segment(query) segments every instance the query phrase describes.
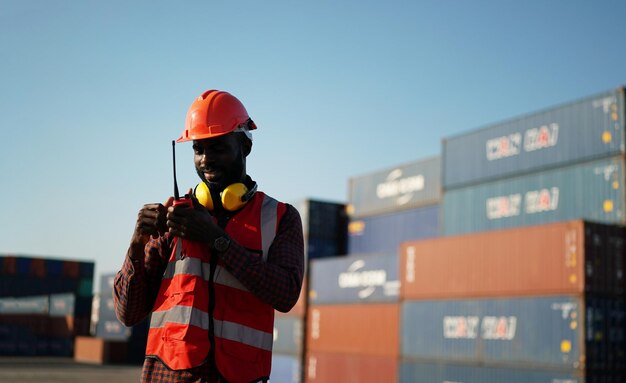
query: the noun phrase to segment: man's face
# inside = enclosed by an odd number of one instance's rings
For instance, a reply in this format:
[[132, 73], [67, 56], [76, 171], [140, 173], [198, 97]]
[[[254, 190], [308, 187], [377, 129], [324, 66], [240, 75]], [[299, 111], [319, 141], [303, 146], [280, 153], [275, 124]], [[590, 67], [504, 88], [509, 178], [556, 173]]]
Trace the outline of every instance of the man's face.
[[210, 189], [221, 191], [226, 187], [234, 183], [242, 182], [245, 176], [245, 157], [241, 141], [236, 133], [230, 133], [225, 135], [213, 138], [193, 141], [194, 161], [197, 173], [201, 180], [207, 183]]

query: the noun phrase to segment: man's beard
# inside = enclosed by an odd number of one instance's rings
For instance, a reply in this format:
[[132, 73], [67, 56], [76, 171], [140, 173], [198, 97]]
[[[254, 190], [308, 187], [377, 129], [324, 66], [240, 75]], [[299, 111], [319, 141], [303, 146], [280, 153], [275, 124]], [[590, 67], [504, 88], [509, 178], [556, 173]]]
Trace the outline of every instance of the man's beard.
[[228, 169], [224, 169], [223, 175], [224, 175], [223, 179], [217, 182], [212, 182], [206, 179], [203, 173], [200, 169], [196, 167], [196, 171], [200, 179], [205, 183], [206, 183], [210, 190], [214, 191], [221, 192], [227, 187], [235, 183], [242, 182], [244, 175], [244, 164], [243, 159], [239, 159], [232, 167]]

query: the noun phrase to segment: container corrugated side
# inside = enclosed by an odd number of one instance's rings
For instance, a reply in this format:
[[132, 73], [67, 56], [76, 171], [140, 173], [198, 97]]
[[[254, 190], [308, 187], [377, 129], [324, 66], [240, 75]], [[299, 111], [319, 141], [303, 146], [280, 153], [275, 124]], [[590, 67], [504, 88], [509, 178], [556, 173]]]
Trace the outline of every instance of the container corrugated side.
[[401, 361], [399, 371], [399, 383], [434, 383], [451, 382], [474, 383], [585, 383], [585, 374], [578, 372], [568, 372], [547, 370], [503, 368], [439, 363], [432, 363], [409, 361]]
[[604, 93], [575, 102], [545, 110], [461, 135], [443, 140], [443, 188], [447, 190], [467, 185], [523, 173], [538, 171], [582, 161], [611, 156], [624, 152], [624, 87], [616, 90]]
[[340, 239], [345, 238], [346, 234], [347, 218], [346, 207], [345, 203], [318, 200], [312, 199], [304, 199], [293, 203], [293, 205], [298, 211], [300, 215], [303, 227], [303, 233], [306, 238], [317, 239]]
[[302, 358], [299, 356], [276, 354], [278, 353], [273, 352], [272, 357], [272, 364], [270, 376], [270, 382], [285, 383], [301, 383]]
[[310, 304], [338, 304], [397, 302], [399, 297], [400, 283], [398, 277], [399, 273], [398, 254], [391, 254], [368, 254], [360, 256], [354, 255], [347, 257], [337, 257], [314, 260], [310, 262], [310, 277], [309, 300]]
[[309, 352], [306, 359], [305, 374], [305, 382], [310, 383], [328, 383], [332, 382], [351, 383], [388, 383], [397, 382], [398, 370], [398, 357], [364, 355], [320, 352]]
[[614, 157], [605, 159], [518, 177], [501, 180], [445, 192], [443, 206], [443, 235], [452, 235], [578, 219], [613, 224], [624, 224], [626, 217], [626, 199], [624, 189], [624, 157]]
[[105, 295], [112, 295], [112, 293], [114, 289], [114, 280], [117, 273], [112, 272], [114, 273], [104, 273], [100, 275], [100, 281], [99, 286], [100, 290], [100, 294]]
[[624, 282], [626, 275], [624, 268], [625, 236], [624, 227], [591, 223], [578, 220], [540, 225], [403, 243], [400, 262], [401, 278], [401, 299], [437, 299], [534, 295], [577, 294], [587, 292], [610, 294], [623, 294], [625, 290]]
[[301, 355], [302, 351], [303, 341], [304, 336], [303, 329], [304, 322], [303, 318], [292, 316], [281, 316], [279, 317], [275, 317], [274, 324], [273, 352], [292, 355]]
[[617, 304], [617, 299], [574, 296], [550, 296], [502, 299], [419, 301], [405, 301], [402, 305], [401, 345], [403, 358], [415, 360], [436, 360], [448, 362], [478, 363], [491, 366], [504, 364], [511, 367], [550, 368], [569, 370], [612, 370], [624, 364], [623, 357], [613, 358], [609, 356], [624, 351], [624, 340], [608, 340], [608, 334], [623, 331], [624, 307]]
[[399, 304], [362, 304], [340, 305], [311, 305], [308, 310], [306, 331], [307, 335], [306, 343], [307, 351], [349, 353], [365, 355], [397, 356], [399, 351]]
[[440, 232], [439, 218], [440, 210], [439, 205], [431, 205], [394, 213], [366, 217], [359, 219], [352, 219], [348, 227], [348, 254], [383, 252], [397, 252], [401, 243], [405, 241], [438, 237]]
[[371, 215], [381, 214], [414, 208], [420, 206], [439, 203], [441, 196], [441, 157], [435, 157], [401, 165], [361, 176], [351, 177], [349, 181], [349, 213], [354, 217], [361, 217]]

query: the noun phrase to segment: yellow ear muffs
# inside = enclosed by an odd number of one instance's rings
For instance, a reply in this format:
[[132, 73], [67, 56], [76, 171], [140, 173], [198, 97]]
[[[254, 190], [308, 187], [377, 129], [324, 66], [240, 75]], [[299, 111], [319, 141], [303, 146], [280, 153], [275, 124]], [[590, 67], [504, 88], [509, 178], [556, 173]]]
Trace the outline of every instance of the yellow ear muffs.
[[228, 211], [235, 211], [240, 209], [246, 204], [247, 200], [244, 202], [243, 197], [248, 193], [248, 188], [242, 183], [237, 183], [230, 185], [223, 190], [220, 196], [221, 196], [222, 206]]
[[214, 209], [213, 201], [208, 187], [204, 182], [200, 182], [194, 189], [194, 195], [200, 204], [210, 210]]
[[[225, 188], [220, 194], [221, 203], [225, 210], [230, 211], [235, 211], [241, 209], [255, 193], [257, 188], [256, 183], [250, 191], [244, 183], [235, 183]], [[214, 205], [212, 197], [208, 187], [203, 181], [196, 186], [194, 190], [194, 194], [198, 202], [210, 210], [214, 210]]]

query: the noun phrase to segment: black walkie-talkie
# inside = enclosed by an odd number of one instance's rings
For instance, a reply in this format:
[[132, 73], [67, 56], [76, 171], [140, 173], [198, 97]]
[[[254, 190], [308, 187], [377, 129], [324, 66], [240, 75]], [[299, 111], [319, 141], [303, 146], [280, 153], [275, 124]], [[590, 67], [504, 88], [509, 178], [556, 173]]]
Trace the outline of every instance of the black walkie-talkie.
[[185, 196], [181, 198], [179, 194], [179, 191], [177, 183], [176, 170], [176, 165], [175, 144], [175, 140], [172, 140], [173, 169], [174, 187], [174, 199], [175, 197], [174, 205], [186, 205], [193, 208], [193, 202], [190, 196]]

